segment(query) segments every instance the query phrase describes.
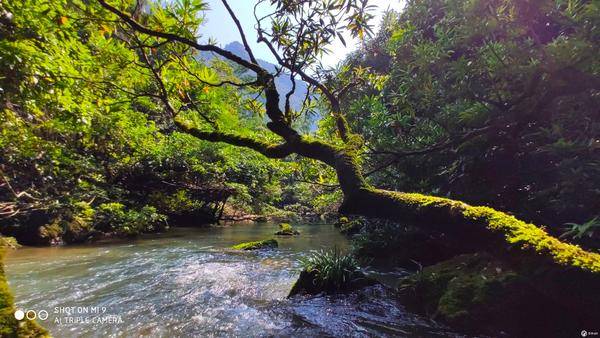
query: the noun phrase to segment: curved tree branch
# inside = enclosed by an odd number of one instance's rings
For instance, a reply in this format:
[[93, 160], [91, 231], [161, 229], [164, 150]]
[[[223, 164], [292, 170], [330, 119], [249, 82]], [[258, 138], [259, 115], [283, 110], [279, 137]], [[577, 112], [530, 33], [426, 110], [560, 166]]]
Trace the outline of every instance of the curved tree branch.
[[101, 6], [116, 15], [135, 30], [148, 35], [182, 43], [201, 51], [208, 51], [213, 52], [248, 69], [253, 71], [258, 74], [259, 78], [265, 77], [268, 73], [268, 71], [257, 64], [246, 60], [238, 56], [233, 53], [213, 45], [204, 45], [190, 39], [174, 34], [156, 31], [148, 28], [137, 22], [129, 15], [108, 4], [105, 0], [97, 0]]
[[177, 119], [174, 122], [181, 131], [191, 135], [199, 139], [212, 142], [221, 142], [236, 146], [248, 148], [256, 151], [267, 157], [280, 159], [288, 156], [294, 152], [292, 148], [288, 143], [276, 144], [272, 144], [258, 140], [254, 138], [216, 131], [203, 131], [197, 128], [191, 126]]

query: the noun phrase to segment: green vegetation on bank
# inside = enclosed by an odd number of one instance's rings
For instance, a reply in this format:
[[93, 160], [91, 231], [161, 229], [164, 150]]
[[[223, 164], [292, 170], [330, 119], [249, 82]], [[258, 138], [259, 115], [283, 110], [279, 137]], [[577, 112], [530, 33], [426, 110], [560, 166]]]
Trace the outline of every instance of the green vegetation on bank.
[[[156, 88], [151, 72], [127, 45], [135, 43], [124, 35], [118, 23], [94, 18], [101, 7], [96, 1], [21, 1], [5, 0], [0, 6], [0, 232], [15, 237], [24, 244], [44, 245], [61, 242], [78, 242], [105, 236], [127, 236], [163, 230], [166, 225], [197, 225], [216, 222], [225, 215], [259, 214], [289, 217], [306, 209], [312, 193], [320, 190], [306, 183], [300, 183], [291, 188], [293, 178], [308, 164], [287, 164], [230, 146], [202, 141], [175, 130], [172, 121], [164, 118], [161, 104], [152, 93]], [[196, 114], [196, 110], [209, 112], [207, 118], [220, 128], [240, 128], [246, 133], [262, 122], [262, 117], [245, 109], [237, 109], [249, 105], [245, 96], [232, 87], [209, 87], [202, 83], [222, 76], [235, 81], [237, 74], [231, 66], [217, 59], [207, 64], [191, 53], [180, 55], [188, 70], [202, 75], [196, 78], [175, 68], [175, 61], [158, 55], [179, 51], [177, 47], [165, 46], [153, 58], [165, 65], [163, 73], [171, 79], [167, 86], [172, 91], [190, 96], [179, 108], [182, 115]], [[192, 123], [207, 123], [199, 114]]]

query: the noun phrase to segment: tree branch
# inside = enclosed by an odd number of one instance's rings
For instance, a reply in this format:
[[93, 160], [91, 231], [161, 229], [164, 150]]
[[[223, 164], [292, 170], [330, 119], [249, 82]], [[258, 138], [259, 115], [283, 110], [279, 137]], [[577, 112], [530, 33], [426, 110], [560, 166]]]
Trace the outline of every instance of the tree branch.
[[97, 0], [100, 4], [100, 5], [120, 18], [136, 31], [152, 36], [182, 43], [201, 51], [208, 51], [213, 52], [250, 70], [254, 71], [261, 79], [269, 74], [267, 70], [256, 64], [246, 60], [228, 51], [213, 45], [203, 45], [192, 40], [175, 34], [160, 32], [147, 28], [136, 21], [129, 15], [108, 4], [105, 0]]
[[381, 154], [394, 155], [393, 159], [380, 165], [366, 173], [364, 176], [366, 177], [386, 168], [404, 158], [410, 156], [424, 155], [425, 154], [441, 150], [462, 142], [482, 134], [492, 129], [491, 126], [489, 126], [469, 131], [471, 132], [466, 133], [457, 139], [452, 139], [444, 141], [423, 149], [402, 152], [394, 151], [372, 151], [371, 154]]
[[248, 137], [228, 133], [213, 131], [203, 131], [197, 128], [191, 126], [179, 120], [174, 120], [176, 126], [182, 131], [202, 140], [213, 142], [221, 142], [236, 146], [248, 148], [256, 151], [267, 157], [280, 159], [284, 158], [293, 153], [292, 147], [288, 143], [278, 144], [272, 144]]
[[253, 54], [252, 50], [249, 45], [242, 27], [238, 19], [226, 0], [222, 0], [222, 2], [226, 8], [236, 25], [247, 53], [248, 53], [250, 59], [254, 64], [258, 64], [258, 63]]

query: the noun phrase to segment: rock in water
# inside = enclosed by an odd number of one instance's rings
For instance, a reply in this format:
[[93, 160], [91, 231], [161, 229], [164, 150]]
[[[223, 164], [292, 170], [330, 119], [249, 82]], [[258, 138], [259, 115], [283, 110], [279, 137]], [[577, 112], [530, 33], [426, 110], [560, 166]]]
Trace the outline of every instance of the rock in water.
[[280, 230], [275, 233], [275, 235], [284, 236], [291, 236], [298, 235], [301, 233], [293, 228], [289, 223], [280, 223], [279, 226]]
[[278, 242], [274, 239], [268, 239], [266, 240], [249, 242], [241, 243], [231, 247], [232, 249], [239, 250], [249, 250], [268, 249], [277, 248], [278, 246]]
[[355, 271], [351, 279], [340, 289], [335, 289], [328, 285], [324, 285], [318, 282], [318, 279], [315, 271], [302, 270], [297, 280], [292, 287], [288, 295], [289, 298], [299, 294], [315, 295], [322, 293], [345, 293], [355, 291], [366, 287], [381, 284], [377, 281], [367, 276], [359, 271]]

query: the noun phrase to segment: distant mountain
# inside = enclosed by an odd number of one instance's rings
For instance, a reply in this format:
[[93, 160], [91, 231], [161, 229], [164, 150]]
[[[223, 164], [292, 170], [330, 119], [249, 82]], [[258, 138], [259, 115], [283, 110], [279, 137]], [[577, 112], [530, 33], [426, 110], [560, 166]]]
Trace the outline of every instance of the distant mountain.
[[[290, 106], [293, 110], [300, 111], [308, 89], [308, 85], [306, 82], [296, 79], [296, 89], [294, 93], [290, 98]], [[292, 90], [293, 84], [289, 77], [289, 73], [282, 72], [275, 80], [275, 84], [281, 96], [280, 104], [280, 108], [284, 110], [285, 102], [285, 94]], [[226, 45], [224, 49], [237, 55], [249, 61], [249, 56], [241, 42], [235, 41]], [[273, 73], [276, 71], [276, 66], [269, 62], [258, 58], [259, 65], [265, 69]], [[199, 55], [203, 60], [209, 60], [216, 56], [215, 54], [208, 52], [204, 52]], [[316, 130], [316, 117], [314, 117], [309, 119], [308, 124], [310, 130]], [[248, 74], [253, 74], [250, 70]]]

